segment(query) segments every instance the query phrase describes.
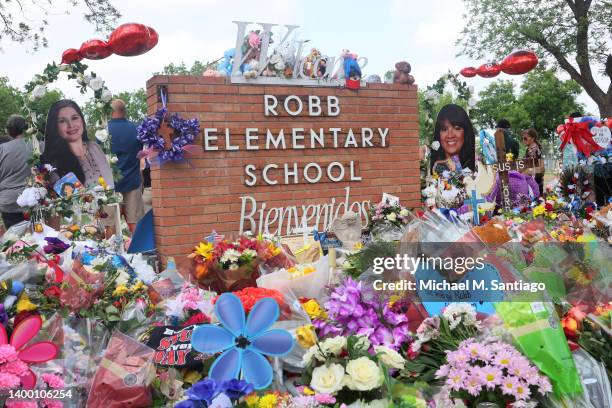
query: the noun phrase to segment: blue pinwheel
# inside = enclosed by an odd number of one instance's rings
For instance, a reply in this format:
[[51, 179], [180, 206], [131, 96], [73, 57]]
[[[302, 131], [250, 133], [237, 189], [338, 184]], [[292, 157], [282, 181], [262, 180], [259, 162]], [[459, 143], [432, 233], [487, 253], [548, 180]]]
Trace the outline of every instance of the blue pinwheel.
[[264, 389], [271, 384], [273, 377], [272, 367], [264, 355], [282, 356], [290, 352], [294, 345], [294, 339], [288, 331], [280, 329], [269, 329], [275, 322], [279, 315], [279, 307], [276, 301], [270, 298], [261, 299], [256, 303], [246, 319], [243, 305], [238, 297], [230, 293], [224, 293], [217, 300], [215, 304], [215, 313], [221, 325], [206, 324], [198, 327], [193, 331], [191, 342], [194, 349], [199, 352], [209, 354], [222, 352], [210, 368], [209, 377], [219, 382], [236, 379], [242, 374], [243, 380], [253, 384], [255, 389]]

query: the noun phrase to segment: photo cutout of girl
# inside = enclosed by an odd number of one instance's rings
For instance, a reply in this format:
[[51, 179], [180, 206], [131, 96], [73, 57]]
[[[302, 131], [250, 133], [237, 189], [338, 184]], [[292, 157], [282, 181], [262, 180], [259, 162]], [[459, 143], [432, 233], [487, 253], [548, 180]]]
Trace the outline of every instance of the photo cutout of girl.
[[431, 158], [431, 170], [440, 175], [445, 171], [452, 171], [459, 172], [465, 169], [470, 169], [473, 173], [476, 169], [475, 164], [475, 131], [466, 111], [461, 106], [454, 104], [448, 104], [443, 107], [438, 114], [434, 132], [434, 142], [439, 142], [439, 148], [432, 151]]

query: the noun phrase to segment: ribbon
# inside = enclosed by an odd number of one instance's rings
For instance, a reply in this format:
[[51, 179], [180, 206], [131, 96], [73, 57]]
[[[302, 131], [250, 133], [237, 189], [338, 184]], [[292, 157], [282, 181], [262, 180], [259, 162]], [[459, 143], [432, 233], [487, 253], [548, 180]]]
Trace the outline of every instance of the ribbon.
[[559, 149], [562, 151], [566, 144], [571, 141], [581, 153], [588, 157], [594, 152], [603, 149], [593, 140], [593, 136], [590, 131], [588, 122], [584, 122], [578, 123], [574, 122], [574, 118], [570, 117], [568, 122], [556, 129], [562, 138], [562, 143]]
[[323, 242], [327, 239], [327, 235], [326, 232], [319, 232], [315, 230], [313, 230], [313, 232], [314, 240], [317, 241]]

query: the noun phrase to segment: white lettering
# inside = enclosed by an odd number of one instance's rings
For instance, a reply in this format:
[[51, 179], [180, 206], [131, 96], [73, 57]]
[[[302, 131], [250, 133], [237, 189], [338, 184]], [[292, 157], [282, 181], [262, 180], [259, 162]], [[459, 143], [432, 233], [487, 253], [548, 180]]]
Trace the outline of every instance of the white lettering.
[[279, 145], [282, 145], [282, 149], [286, 149], [286, 147], [284, 135], [284, 130], [280, 129], [277, 139], [274, 139], [274, 137], [270, 129], [267, 129], [266, 145], [266, 149], [270, 150], [270, 144], [272, 144], [273, 145], [275, 149], [279, 149]]
[[387, 128], [378, 128], [378, 131], [381, 138], [381, 143], [382, 147], [386, 147], [386, 138], [388, 135], [389, 129]]
[[352, 128], [349, 128], [346, 140], [345, 141], [344, 147], [346, 148], [351, 147], [358, 147], [358, 145], [354, 134], [352, 130]]
[[211, 133], [217, 132], [217, 128], [205, 128], [204, 131], [204, 149], [207, 150], [214, 151], [218, 150], [218, 146], [212, 146], [209, 144], [211, 141], [215, 141], [217, 140], [217, 136]]
[[278, 166], [275, 164], [269, 164], [264, 167], [262, 172], [262, 176], [264, 180], [267, 184], [272, 185], [278, 184], [278, 181], [276, 180], [270, 180], [268, 177], [268, 170], [272, 168], [276, 169]]
[[278, 102], [277, 98], [273, 95], [264, 95], [264, 115], [267, 116], [278, 116], [278, 112], [274, 109], [278, 106]]
[[[310, 163], [305, 166], [304, 171], [304, 178], [307, 182], [311, 183], [315, 183], [319, 182], [322, 176], [322, 170], [320, 166], [316, 163]], [[315, 178], [311, 178], [309, 174], [310, 167], [311, 168], [315, 168], [317, 173], [316, 172], [317, 176]]]
[[[342, 180], [344, 178], [344, 174], [345, 172], [344, 167], [341, 163], [337, 162], [333, 162], [328, 165], [327, 170], [327, 174], [329, 179], [334, 182], [338, 182]], [[339, 169], [339, 173], [338, 177], [334, 177], [332, 173], [332, 171], [333, 167], [338, 167]]]
[[[303, 104], [301, 100], [298, 96], [294, 95], [290, 95], [285, 99], [284, 104], [285, 111], [292, 116], [296, 116], [300, 114], [303, 108]], [[295, 100], [297, 106], [297, 110], [294, 110], [290, 109], [290, 107], [289, 102], [293, 100]]]
[[309, 98], [309, 116], [320, 116], [321, 114], [321, 101], [319, 97], [317, 96], [310, 95]]
[[371, 142], [371, 140], [373, 136], [373, 132], [371, 128], [363, 128], [361, 129], [362, 141], [362, 147], [373, 147], [373, 145]]
[[231, 129], [227, 128], [225, 130], [225, 140], [226, 150], [239, 150], [239, 146], [237, 145], [231, 145], [230, 136], [230, 130]]
[[339, 116], [340, 112], [339, 100], [338, 97], [334, 96], [328, 96], [327, 100], [328, 108], [328, 116]]
[[245, 167], [245, 171], [246, 175], [250, 177], [250, 181], [249, 179], [245, 180], [245, 184], [250, 187], [254, 186], [257, 182], [257, 178], [253, 171], [256, 170], [256, 166], [252, 164], [247, 164]]
[[303, 149], [306, 147], [302, 144], [298, 144], [298, 140], [304, 140], [304, 134], [303, 136], [304, 128], [292, 128], [292, 133], [293, 149]]

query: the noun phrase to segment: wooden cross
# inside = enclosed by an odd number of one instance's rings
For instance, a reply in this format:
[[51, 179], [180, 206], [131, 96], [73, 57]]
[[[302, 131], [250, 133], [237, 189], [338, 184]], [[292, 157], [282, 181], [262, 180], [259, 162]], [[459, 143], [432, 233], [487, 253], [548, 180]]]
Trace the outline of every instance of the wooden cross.
[[525, 169], [535, 168], [539, 167], [539, 159], [523, 159], [510, 162], [506, 161], [505, 143], [503, 130], [498, 129], [495, 133], [495, 137], [497, 157], [498, 162], [492, 164], [494, 172], [500, 175], [501, 184], [502, 204], [505, 211], [512, 211], [512, 205], [510, 197], [510, 190], [508, 172], [512, 170], [517, 171]]
[[160, 126], [158, 133], [164, 140], [164, 146], [165, 150], [170, 150], [172, 146], [172, 139], [176, 136], [174, 128], [170, 127], [169, 122], [170, 119], [167, 113]]

